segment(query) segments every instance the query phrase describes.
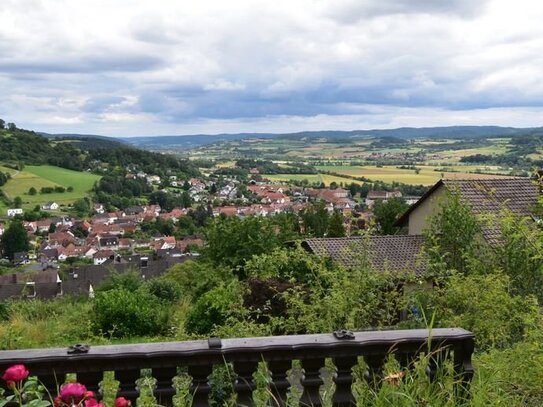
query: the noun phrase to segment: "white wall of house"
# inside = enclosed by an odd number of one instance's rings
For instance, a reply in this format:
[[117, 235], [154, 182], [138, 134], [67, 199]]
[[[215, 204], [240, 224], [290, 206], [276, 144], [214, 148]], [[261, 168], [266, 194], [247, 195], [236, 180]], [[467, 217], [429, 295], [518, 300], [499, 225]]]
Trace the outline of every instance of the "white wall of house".
[[446, 195], [445, 193], [446, 189], [444, 185], [442, 185], [437, 189], [416, 208], [411, 213], [409, 216], [409, 220], [408, 233], [411, 235], [420, 235], [428, 226], [429, 217], [436, 213], [439, 208], [440, 203]]

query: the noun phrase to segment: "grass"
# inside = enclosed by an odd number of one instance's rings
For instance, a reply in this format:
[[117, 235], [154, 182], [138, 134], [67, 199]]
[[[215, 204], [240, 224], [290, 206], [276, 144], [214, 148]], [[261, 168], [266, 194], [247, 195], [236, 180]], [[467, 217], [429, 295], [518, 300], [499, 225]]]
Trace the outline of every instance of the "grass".
[[[94, 183], [100, 179], [100, 176], [85, 172], [79, 172], [53, 166], [25, 166], [24, 171], [19, 171], [9, 170], [13, 177], [2, 188], [9, 198], [12, 199], [19, 195], [23, 201], [23, 209], [31, 209], [38, 204], [43, 204], [50, 201], [56, 202], [60, 205], [65, 205], [73, 203], [74, 201], [83, 197], [93, 188]], [[35, 187], [38, 192], [43, 187], [56, 187], [54, 186], [70, 187], [74, 188], [72, 192], [29, 195], [28, 192], [31, 187]]]

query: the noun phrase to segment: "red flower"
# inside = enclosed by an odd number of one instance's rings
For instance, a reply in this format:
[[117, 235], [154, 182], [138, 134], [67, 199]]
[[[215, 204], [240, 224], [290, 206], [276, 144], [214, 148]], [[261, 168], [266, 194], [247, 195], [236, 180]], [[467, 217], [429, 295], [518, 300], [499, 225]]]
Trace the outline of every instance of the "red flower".
[[79, 383], [69, 383], [62, 386], [60, 390], [60, 398], [66, 403], [70, 405], [77, 404], [82, 401], [85, 397], [87, 390], [85, 386]]
[[12, 387], [12, 384], [9, 382], [17, 382], [21, 381], [25, 379], [29, 376], [29, 372], [23, 364], [19, 364], [10, 367], [7, 369], [2, 377], [2, 379], [8, 382], [8, 386]]
[[115, 401], [115, 407], [127, 407], [131, 405], [131, 401], [126, 399], [123, 397], [117, 397]]
[[60, 407], [62, 404], [62, 400], [60, 396], [58, 396], [53, 399], [53, 403], [54, 407]]

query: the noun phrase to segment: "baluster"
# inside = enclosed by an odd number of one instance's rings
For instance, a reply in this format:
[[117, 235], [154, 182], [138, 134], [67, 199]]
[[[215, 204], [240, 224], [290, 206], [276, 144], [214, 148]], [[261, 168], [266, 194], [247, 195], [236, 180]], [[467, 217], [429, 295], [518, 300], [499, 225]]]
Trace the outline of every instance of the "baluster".
[[341, 407], [354, 406], [356, 405], [356, 401], [352, 391], [352, 385], [354, 380], [352, 372], [352, 367], [358, 362], [358, 358], [355, 356], [348, 357], [337, 357], [333, 359], [333, 361], [338, 371], [333, 379], [336, 387], [332, 400], [333, 407]]
[[434, 351], [428, 355], [428, 365], [426, 369], [426, 372], [431, 382], [435, 381], [439, 367], [442, 366], [448, 352], [448, 350], [444, 349], [440, 349], [435, 351]]
[[65, 374], [61, 374], [57, 375], [53, 374], [48, 375], [44, 374], [45, 375], [38, 375], [38, 379], [41, 384], [45, 387], [52, 397], [55, 397], [58, 393], [59, 388], [65, 381]]
[[115, 371], [115, 379], [119, 381], [119, 387], [117, 395], [125, 398], [131, 400], [134, 405], [139, 395], [139, 390], [137, 387], [136, 382], [141, 376], [141, 371], [138, 369], [132, 369], [130, 370], [123, 370]]
[[164, 406], [172, 406], [172, 399], [176, 391], [173, 385], [173, 379], [177, 373], [177, 367], [169, 367], [167, 368], [156, 368], [152, 370], [152, 376], [157, 380], [155, 389], [154, 394], [156, 398], [159, 405]]
[[271, 374], [271, 380], [270, 389], [272, 396], [270, 403], [273, 406], [282, 407], [286, 406], [287, 398], [287, 393], [290, 387], [290, 383], [288, 380], [288, 370], [290, 370], [292, 366], [292, 360], [279, 360], [277, 361], [272, 361], [268, 362], [268, 368]]
[[383, 368], [386, 358], [386, 354], [384, 353], [382, 354], [375, 354], [365, 355], [364, 358], [368, 368], [364, 375], [365, 378], [368, 383], [376, 387], [380, 386], [382, 381], [383, 375]]
[[192, 382], [190, 388], [190, 392], [193, 396], [192, 407], [205, 407], [209, 406], [209, 395], [211, 388], [208, 382], [208, 377], [212, 372], [212, 365], [211, 364], [207, 365], [196, 365], [188, 367], [188, 373], [192, 378]]
[[456, 384], [455, 393], [458, 398], [463, 399], [469, 396], [469, 384], [474, 374], [474, 370], [471, 359], [474, 348], [474, 342], [472, 338], [454, 346], [454, 368], [455, 374], [459, 380]]
[[415, 361], [417, 355], [416, 352], [399, 352], [395, 355], [399, 363], [402, 370], [404, 371], [408, 370], [411, 371], [414, 369], [414, 365]]
[[253, 375], [258, 366], [258, 362], [248, 361], [238, 361], [234, 363], [234, 370], [238, 377], [237, 378], [235, 384], [234, 389], [237, 394], [237, 405], [248, 406], [254, 406], [253, 393], [256, 387]]
[[300, 402], [300, 406], [313, 406], [320, 407], [322, 403], [320, 396], [320, 386], [324, 383], [320, 375], [320, 369], [324, 366], [325, 360], [324, 358], [318, 358], [316, 359], [306, 359], [302, 360], [303, 375], [301, 381], [304, 390]]
[[87, 372], [77, 373], [77, 382], [84, 384], [87, 389], [94, 392], [96, 398], [98, 401], [101, 397], [101, 388], [100, 384], [103, 379], [103, 374], [102, 370], [97, 372]]

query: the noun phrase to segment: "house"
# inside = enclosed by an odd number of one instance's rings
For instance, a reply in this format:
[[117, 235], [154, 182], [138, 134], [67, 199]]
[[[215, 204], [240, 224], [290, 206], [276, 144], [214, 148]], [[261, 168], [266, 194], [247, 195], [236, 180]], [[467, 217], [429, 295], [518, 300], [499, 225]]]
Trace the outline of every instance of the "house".
[[104, 204], [97, 203], [93, 205], [93, 209], [96, 214], [103, 214], [105, 213], [105, 209], [103, 205]]
[[118, 237], [110, 235], [103, 235], [98, 238], [98, 244], [100, 248], [116, 248], [118, 247], [119, 241]]
[[21, 208], [12, 208], [7, 210], [7, 216], [10, 217], [14, 217], [18, 215], [22, 215], [23, 213], [23, 209]]
[[22, 272], [0, 275], [0, 300], [4, 300], [10, 298], [53, 298], [61, 294], [61, 281], [56, 270], [45, 270], [34, 273]]
[[96, 252], [93, 256], [93, 264], [95, 265], [99, 265], [104, 263], [109, 260], [113, 260], [115, 257], [115, 253], [111, 250], [107, 249], [105, 250], [100, 250]]
[[383, 202], [387, 202], [388, 199], [397, 198], [401, 198], [403, 194], [399, 191], [380, 191], [372, 190], [374, 191], [369, 191], [366, 197], [365, 203], [368, 208], [372, 208], [375, 204], [375, 202], [379, 201]]
[[[484, 214], [494, 214], [498, 215], [504, 207], [517, 216], [531, 216], [534, 207], [537, 203], [540, 195], [540, 188], [532, 179], [516, 177], [502, 177], [483, 179], [443, 179], [439, 181], [401, 216], [396, 223], [397, 226], [407, 226], [409, 235], [419, 235], [427, 228], [430, 217], [437, 212], [441, 203], [447, 197], [447, 193], [458, 191], [462, 200], [470, 206], [473, 213], [477, 215]], [[496, 238], [497, 229], [483, 231], [486, 238], [492, 240]]]
[[301, 242], [301, 247], [310, 253], [329, 258], [348, 268], [359, 267], [369, 262], [370, 267], [377, 272], [411, 272], [418, 276], [424, 275], [426, 268], [426, 260], [422, 250], [424, 239], [422, 235], [393, 235], [389, 236], [357, 236], [338, 238], [320, 238], [306, 239]]
[[47, 203], [41, 206], [42, 210], [58, 210], [59, 208], [59, 207], [58, 203], [54, 202], [47, 202]]

